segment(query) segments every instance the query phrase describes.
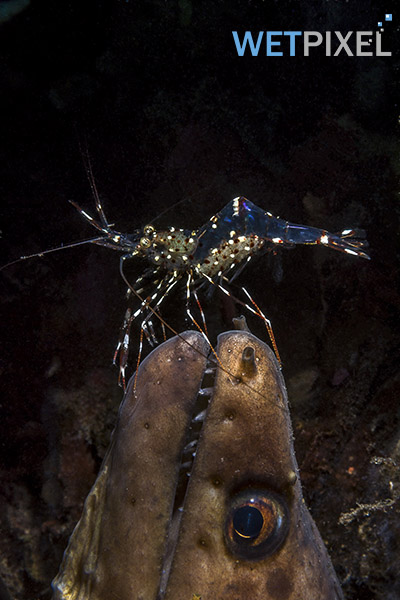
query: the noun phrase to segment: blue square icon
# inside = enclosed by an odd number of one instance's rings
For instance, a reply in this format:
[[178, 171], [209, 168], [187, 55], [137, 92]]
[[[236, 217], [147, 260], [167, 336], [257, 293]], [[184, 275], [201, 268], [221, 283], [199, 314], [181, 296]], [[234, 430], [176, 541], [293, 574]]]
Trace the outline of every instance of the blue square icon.
[[382, 22], [378, 22], [378, 27], [382, 27]]
[[385, 20], [388, 21], [392, 21], [392, 14], [385, 14]]

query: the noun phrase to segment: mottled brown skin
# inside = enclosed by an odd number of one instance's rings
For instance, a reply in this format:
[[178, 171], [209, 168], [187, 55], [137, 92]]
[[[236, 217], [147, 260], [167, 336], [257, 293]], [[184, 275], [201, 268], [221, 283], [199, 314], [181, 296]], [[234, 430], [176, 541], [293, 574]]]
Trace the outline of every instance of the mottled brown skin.
[[[268, 600], [332, 600], [341, 598], [342, 594], [324, 545], [303, 500], [293, 446], [293, 439], [285, 386], [272, 352], [264, 343], [247, 332], [229, 332], [219, 336], [218, 355], [227, 372], [218, 369], [213, 398], [203, 430], [189, 487], [180, 535], [165, 599], [192, 598], [193, 593], [200, 595], [202, 600], [251, 600], [256, 598]], [[278, 492], [287, 499], [290, 509], [290, 529], [283, 546], [270, 556], [258, 561], [237, 560], [231, 556], [225, 545], [222, 533], [226, 516], [226, 508], [232, 491], [248, 483]], [[255, 349], [256, 369], [248, 375], [243, 369], [242, 352], [247, 346]]]
[[158, 588], [168, 526], [170, 522], [178, 469], [183, 445], [209, 350], [208, 346], [199, 334], [187, 332], [180, 338], [171, 339], [154, 350], [140, 366], [135, 394], [133, 377], [122, 405], [111, 445], [95, 484], [86, 501], [82, 517], [71, 538], [58, 577], [53, 581], [54, 597], [71, 600], [148, 600], [156, 597]]
[[[343, 598], [338, 582], [320, 535], [303, 501], [293, 443], [285, 386], [272, 351], [252, 334], [243, 331], [220, 334], [217, 352], [223, 368], [218, 368], [212, 397], [201, 435], [187, 491], [179, 528], [171, 527], [172, 508], [180, 459], [198, 390], [206, 363], [207, 345], [200, 334], [188, 331], [183, 335], [200, 353], [179, 338], [173, 338], [154, 351], [140, 367], [135, 400], [131, 383], [122, 406], [111, 448], [95, 485], [86, 502], [83, 516], [72, 537], [58, 575], [54, 582], [55, 598], [73, 600], [194, 600], [339, 600]], [[280, 547], [268, 556], [250, 560], [232, 555], [224, 538], [224, 527], [231, 500], [237, 491], [248, 488], [261, 488], [279, 495], [286, 502], [289, 518], [288, 532]], [[166, 560], [167, 538], [173, 539], [173, 530], [178, 529], [176, 544], [170, 561]], [[162, 568], [171, 570], [160, 582]]]

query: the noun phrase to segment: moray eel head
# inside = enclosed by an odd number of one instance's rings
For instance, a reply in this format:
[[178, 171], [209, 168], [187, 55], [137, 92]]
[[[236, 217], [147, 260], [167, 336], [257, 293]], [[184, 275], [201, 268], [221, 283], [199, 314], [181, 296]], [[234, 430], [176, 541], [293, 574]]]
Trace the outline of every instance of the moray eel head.
[[131, 380], [122, 405], [110, 448], [95, 484], [86, 501], [82, 517], [71, 538], [58, 574], [53, 582], [54, 598], [66, 600], [337, 600], [344, 598], [320, 535], [304, 503], [295, 455], [285, 385], [272, 351], [264, 343], [247, 331], [234, 331], [219, 335], [217, 351], [218, 361], [208, 359], [209, 347], [201, 335], [195, 332], [187, 332], [166, 342], [151, 353], [139, 368], [136, 388]]

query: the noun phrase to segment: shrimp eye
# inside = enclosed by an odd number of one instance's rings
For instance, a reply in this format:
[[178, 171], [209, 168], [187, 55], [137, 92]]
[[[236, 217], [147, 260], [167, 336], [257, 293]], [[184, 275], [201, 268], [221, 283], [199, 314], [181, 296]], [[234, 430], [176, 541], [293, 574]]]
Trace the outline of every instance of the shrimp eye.
[[289, 528], [289, 513], [286, 501], [279, 495], [272, 492], [258, 489], [246, 489], [239, 493], [231, 500], [224, 533], [226, 544], [231, 553], [238, 557], [250, 560], [262, 559], [276, 551], [281, 545], [285, 539]]
[[143, 229], [144, 235], [147, 237], [152, 237], [154, 232], [155, 232], [155, 228], [151, 225], [146, 225]]
[[151, 245], [151, 241], [150, 239], [146, 237], [142, 237], [140, 240], [140, 246], [143, 248], [149, 248]]

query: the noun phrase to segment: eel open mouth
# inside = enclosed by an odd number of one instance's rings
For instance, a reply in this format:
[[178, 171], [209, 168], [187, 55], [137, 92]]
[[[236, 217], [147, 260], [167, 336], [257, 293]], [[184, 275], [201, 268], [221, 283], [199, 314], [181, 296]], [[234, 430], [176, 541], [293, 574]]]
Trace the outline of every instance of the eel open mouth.
[[159, 590], [157, 596], [157, 600], [162, 600], [164, 597], [174, 554], [175, 549], [178, 539], [181, 519], [184, 508], [185, 498], [189, 482], [204, 421], [205, 421], [209, 404], [213, 394], [217, 365], [214, 357], [210, 351], [198, 393], [192, 412], [190, 423], [188, 427], [179, 469], [171, 520], [168, 531], [166, 547], [161, 574]]

